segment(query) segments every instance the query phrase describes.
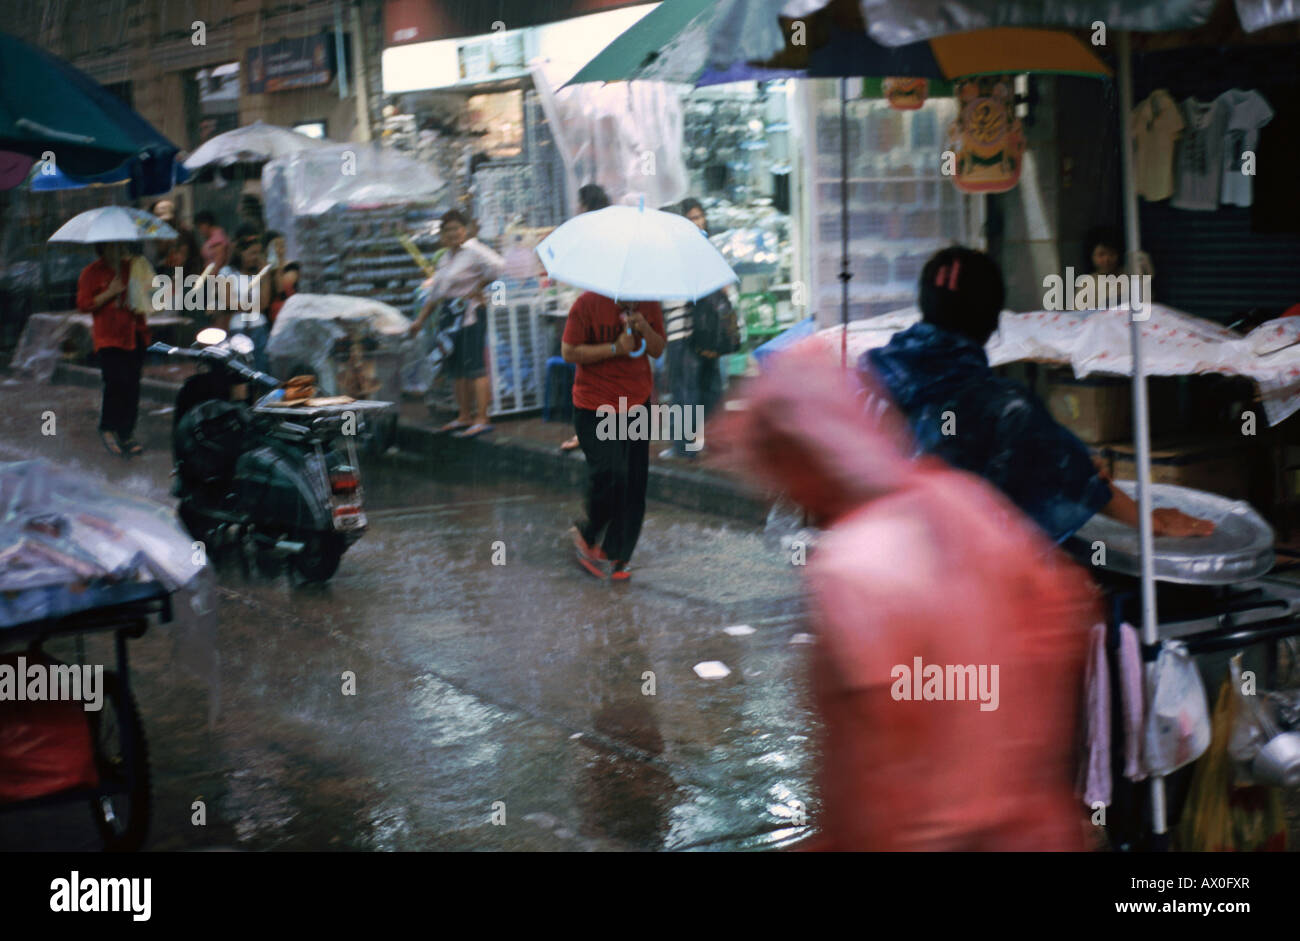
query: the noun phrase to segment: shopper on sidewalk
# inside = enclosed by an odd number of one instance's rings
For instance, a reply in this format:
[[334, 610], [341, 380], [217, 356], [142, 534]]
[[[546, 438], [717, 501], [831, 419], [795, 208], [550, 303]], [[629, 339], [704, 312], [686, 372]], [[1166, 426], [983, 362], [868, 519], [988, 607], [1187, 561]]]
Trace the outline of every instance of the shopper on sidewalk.
[[[627, 424], [604, 418], [610, 408], [618, 413], [649, 405], [654, 386], [650, 359], [661, 354], [665, 346], [662, 310], [657, 302], [617, 302], [589, 291], [582, 294], [570, 309], [562, 338], [562, 355], [567, 362], [577, 364], [573, 392], [575, 430], [588, 464], [586, 518], [571, 530], [581, 565], [592, 575], [624, 581], [630, 577], [628, 566], [644, 519], [650, 443], [648, 434], [630, 441]], [[630, 356], [640, 348], [644, 340], [644, 354]], [[610, 434], [611, 424], [620, 430]]]
[[[737, 321], [726, 288], [724, 288], [696, 302], [684, 304], [665, 311], [668, 347], [667, 370], [673, 405], [681, 405], [683, 409], [700, 407], [707, 419], [722, 397], [724, 388], [723, 357], [739, 348]], [[688, 442], [683, 429], [676, 429], [671, 446], [658, 454], [662, 459], [699, 457], [699, 443]], [[707, 218], [700, 201], [688, 197], [681, 204], [681, 213], [699, 227], [702, 233], [707, 233]], [[694, 422], [690, 427], [702, 429], [704, 422]], [[728, 342], [719, 342], [725, 336]]]
[[[580, 188], [578, 192], [578, 214], [605, 208], [612, 204], [605, 190], [595, 183], [588, 183]], [[579, 437], [575, 435], [562, 442], [559, 448], [563, 451], [576, 450], [579, 446]]]
[[99, 433], [106, 449], [119, 456], [141, 454], [144, 448], [133, 438], [137, 418], [144, 353], [150, 338], [144, 311], [130, 310], [127, 298], [131, 262], [126, 246], [120, 243], [99, 243], [94, 246], [99, 257], [81, 272], [78, 282], [77, 309], [92, 315], [92, 342], [100, 363], [103, 387]]
[[473, 437], [493, 429], [487, 416], [492, 392], [486, 364], [488, 306], [483, 290], [503, 275], [504, 260], [470, 233], [472, 222], [459, 211], [452, 209], [441, 218], [442, 243], [447, 249], [439, 260], [427, 299], [410, 329], [411, 337], [419, 336], [425, 322], [436, 308], [440, 318], [450, 313], [446, 305], [459, 301], [464, 303], [461, 326], [453, 337], [453, 349], [447, 364], [449, 374], [455, 381], [458, 417], [438, 430], [464, 438]]

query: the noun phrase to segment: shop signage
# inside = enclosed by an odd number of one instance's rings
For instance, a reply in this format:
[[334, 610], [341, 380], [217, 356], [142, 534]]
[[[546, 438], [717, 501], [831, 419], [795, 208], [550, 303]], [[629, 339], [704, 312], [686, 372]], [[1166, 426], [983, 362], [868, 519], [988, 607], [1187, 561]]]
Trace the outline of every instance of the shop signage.
[[898, 110], [916, 110], [922, 107], [928, 95], [928, 80], [924, 78], [904, 77], [891, 77], [884, 79], [882, 84], [883, 92], [891, 108]]
[[333, 73], [330, 49], [332, 35], [320, 34], [314, 36], [286, 39], [272, 44], [253, 47], [248, 50], [248, 94], [256, 94], [329, 84]]
[[958, 82], [955, 89], [959, 112], [949, 132], [948, 149], [955, 154], [954, 186], [968, 193], [993, 193], [1009, 191], [1018, 184], [1026, 142], [1022, 127], [1014, 112], [1013, 75], [995, 75], [973, 78]]

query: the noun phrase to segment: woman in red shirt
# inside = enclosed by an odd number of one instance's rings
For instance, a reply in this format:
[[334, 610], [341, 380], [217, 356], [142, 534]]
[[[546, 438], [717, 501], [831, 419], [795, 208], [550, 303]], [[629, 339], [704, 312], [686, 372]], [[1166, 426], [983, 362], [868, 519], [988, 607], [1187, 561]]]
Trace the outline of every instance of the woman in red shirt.
[[82, 271], [78, 281], [77, 308], [93, 315], [92, 337], [94, 349], [100, 361], [103, 389], [99, 431], [105, 447], [113, 454], [139, 455], [143, 449], [133, 436], [138, 413], [141, 374], [145, 349], [150, 340], [144, 313], [130, 309], [127, 299], [127, 286], [130, 276], [130, 259], [125, 245], [118, 243], [99, 243], [94, 246], [99, 257]]

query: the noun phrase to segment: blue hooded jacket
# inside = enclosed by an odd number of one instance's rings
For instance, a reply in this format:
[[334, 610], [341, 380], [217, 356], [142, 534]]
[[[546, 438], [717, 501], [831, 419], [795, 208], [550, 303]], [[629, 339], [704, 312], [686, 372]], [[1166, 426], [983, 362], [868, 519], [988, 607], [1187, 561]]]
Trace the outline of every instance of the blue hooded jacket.
[[[1040, 400], [1020, 384], [994, 375], [983, 348], [970, 339], [923, 322], [893, 336], [887, 346], [866, 352], [859, 362], [859, 369], [873, 371], [906, 417], [921, 452], [936, 455], [953, 466], [985, 478], [1002, 491], [1057, 543], [1064, 541], [1111, 500], [1110, 486], [1099, 474], [1084, 443], [1054, 420]], [[944, 412], [951, 412], [946, 435]]]

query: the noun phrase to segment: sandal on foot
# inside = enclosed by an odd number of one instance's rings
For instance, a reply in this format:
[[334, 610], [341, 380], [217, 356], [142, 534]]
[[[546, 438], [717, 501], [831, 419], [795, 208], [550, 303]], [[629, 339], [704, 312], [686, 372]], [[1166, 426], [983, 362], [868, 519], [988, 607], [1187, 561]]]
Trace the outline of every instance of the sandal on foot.
[[580, 443], [577, 436], [572, 436], [571, 438], [567, 439], [559, 445], [560, 450], [565, 451], [570, 451], [575, 450], [579, 447]]
[[101, 440], [107, 450], [111, 453], [117, 456], [124, 456], [124, 452], [115, 432], [108, 431], [100, 431]]
[[458, 419], [447, 423], [435, 430], [440, 433], [454, 432], [458, 430], [470, 427], [470, 423], [461, 421]]
[[122, 447], [129, 456], [137, 456], [143, 453], [144, 449], [136, 440], [132, 438], [122, 443]]
[[472, 438], [493, 430], [493, 426], [488, 423], [479, 423], [468, 427], [461, 431], [453, 432], [453, 437], [460, 438]]

